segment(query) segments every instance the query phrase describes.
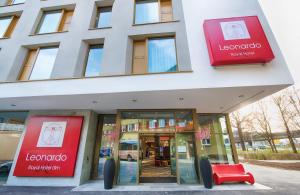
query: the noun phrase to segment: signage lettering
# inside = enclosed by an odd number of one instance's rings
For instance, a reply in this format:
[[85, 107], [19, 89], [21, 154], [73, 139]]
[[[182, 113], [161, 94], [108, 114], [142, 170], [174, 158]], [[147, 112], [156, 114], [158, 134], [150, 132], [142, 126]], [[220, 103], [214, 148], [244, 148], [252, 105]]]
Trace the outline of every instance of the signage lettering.
[[26, 131], [18, 157], [13, 175], [19, 177], [73, 177], [75, 168], [80, 137], [83, 120], [83, 116], [32, 116], [29, 120]]
[[267, 63], [274, 59], [274, 55], [263, 29], [257, 16], [249, 16], [247, 17], [243, 17], [229, 18], [206, 20], [203, 26], [209, 54], [211, 65], [216, 66], [220, 66], [236, 64]]

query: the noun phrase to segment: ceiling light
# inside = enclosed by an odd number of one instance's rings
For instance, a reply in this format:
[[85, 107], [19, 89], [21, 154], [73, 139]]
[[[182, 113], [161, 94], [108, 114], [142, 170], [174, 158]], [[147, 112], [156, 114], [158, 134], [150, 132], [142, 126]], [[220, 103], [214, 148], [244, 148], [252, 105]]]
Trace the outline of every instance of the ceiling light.
[[182, 97], [178, 98], [180, 101], [183, 101], [184, 99], [185, 98]]

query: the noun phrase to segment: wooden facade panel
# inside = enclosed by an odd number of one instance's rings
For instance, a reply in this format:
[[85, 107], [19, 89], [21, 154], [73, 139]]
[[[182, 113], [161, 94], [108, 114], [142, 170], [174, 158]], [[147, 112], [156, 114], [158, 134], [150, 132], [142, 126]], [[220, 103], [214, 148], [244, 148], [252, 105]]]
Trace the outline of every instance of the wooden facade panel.
[[65, 11], [63, 12], [63, 16], [62, 16], [58, 31], [60, 32], [67, 31], [68, 31], [69, 27], [71, 23], [72, 18], [74, 11], [72, 10], [70, 11]]
[[172, 21], [173, 19], [172, 7], [172, 3], [171, 0], [161, 0], [160, 3], [160, 14], [161, 22], [163, 22]]
[[147, 53], [146, 40], [141, 40], [143, 41], [134, 41], [133, 52], [133, 74], [142, 74], [147, 73]]
[[30, 76], [32, 70], [36, 59], [37, 51], [38, 50], [30, 50], [28, 54], [24, 65], [22, 71], [20, 75], [19, 80], [28, 80]]
[[14, 30], [19, 19], [19, 17], [17, 16], [10, 16], [12, 17], [11, 20], [10, 24], [9, 25], [5, 32], [3, 37], [8, 38], [10, 38]]

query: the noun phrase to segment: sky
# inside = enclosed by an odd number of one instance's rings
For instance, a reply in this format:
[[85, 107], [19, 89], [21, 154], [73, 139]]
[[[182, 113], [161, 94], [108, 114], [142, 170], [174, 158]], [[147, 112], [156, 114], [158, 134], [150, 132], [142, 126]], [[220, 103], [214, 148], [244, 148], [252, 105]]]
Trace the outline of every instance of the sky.
[[[295, 86], [300, 89], [300, 32], [300, 10], [299, 12], [300, 4], [300, 0], [259, 0], [260, 3], [269, 22], [271, 28], [281, 49], [286, 61], [290, 71], [293, 77], [295, 82]], [[277, 109], [272, 103], [268, 103], [269, 116], [271, 117], [273, 131], [282, 131], [282, 127], [281, 122], [277, 113]], [[253, 104], [240, 109], [240, 111], [243, 115], [252, 111], [253, 111]]]

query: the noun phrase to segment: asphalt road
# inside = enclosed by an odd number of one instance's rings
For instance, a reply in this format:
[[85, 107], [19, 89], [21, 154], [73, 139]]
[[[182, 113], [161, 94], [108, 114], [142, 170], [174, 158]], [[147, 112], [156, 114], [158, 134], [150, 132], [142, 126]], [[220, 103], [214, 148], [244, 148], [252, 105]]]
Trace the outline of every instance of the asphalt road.
[[71, 194], [78, 195], [84, 194], [107, 195], [137, 195], [141, 194], [150, 195], [195, 195], [204, 194], [213, 195], [217, 194], [226, 195], [241, 195], [248, 194], [246, 195], [263, 194], [290, 195], [300, 195], [300, 171], [283, 170], [281, 169], [246, 164], [245, 166], [247, 170], [253, 173], [258, 183], [265, 185], [272, 188], [272, 190], [243, 191], [206, 191], [192, 192], [188, 191], [184, 192], [135, 192], [72, 192], [70, 187], [63, 188], [51, 187], [16, 187], [0, 186], [0, 194], [11, 195], [34, 195], [38, 194], [49, 195], [55, 194], [56, 195], [62, 194], [67, 195]]

